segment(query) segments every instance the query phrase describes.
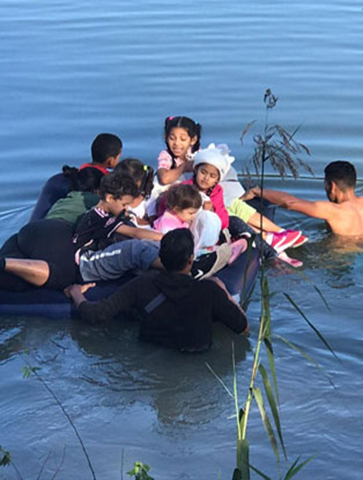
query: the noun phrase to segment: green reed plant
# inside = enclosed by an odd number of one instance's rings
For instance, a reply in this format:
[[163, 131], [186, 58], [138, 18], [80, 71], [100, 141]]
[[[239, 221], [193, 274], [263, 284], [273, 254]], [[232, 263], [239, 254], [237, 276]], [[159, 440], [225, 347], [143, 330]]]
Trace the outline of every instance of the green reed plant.
[[[281, 453], [287, 461], [286, 447], [284, 443], [278, 407], [279, 403], [279, 395], [276, 372], [271, 329], [270, 294], [268, 281], [265, 271], [265, 267], [262, 237], [261, 233], [261, 273], [260, 277], [261, 297], [261, 305], [258, 335], [255, 348], [251, 374], [245, 402], [243, 408], [239, 408], [236, 371], [234, 356], [234, 346], [232, 350], [233, 379], [233, 394], [229, 392], [234, 399], [237, 423], [237, 463], [232, 480], [250, 480], [251, 470], [267, 480], [272, 479], [250, 464], [249, 455], [249, 444], [247, 436], [248, 423], [252, 404], [256, 403], [265, 429], [272, 447], [279, 469]], [[255, 146], [252, 161], [257, 174], [260, 178], [261, 190], [261, 212], [263, 212], [263, 193], [265, 177], [265, 166], [267, 161], [284, 178], [289, 172], [294, 178], [298, 178], [298, 170], [300, 166], [313, 173], [311, 168], [302, 158], [302, 154], [310, 155], [310, 151], [304, 144], [297, 142], [295, 138], [298, 128], [291, 134], [281, 126], [269, 123], [269, 113], [276, 106], [278, 99], [269, 88], [264, 94], [265, 114], [265, 123], [261, 134], [257, 134], [253, 138]], [[318, 336], [328, 349], [335, 354], [326, 340], [289, 295], [285, 293], [285, 297]], [[284, 480], [289, 480], [299, 473], [304, 466], [315, 457], [311, 457], [301, 463], [299, 458], [294, 461], [285, 473]], [[318, 366], [314, 360], [291, 342], [281, 337], [279, 338], [287, 344], [304, 355], [308, 359]], [[264, 347], [267, 356], [269, 367], [269, 372], [261, 362], [261, 352]], [[262, 381], [265, 397], [256, 383], [258, 373]], [[252, 122], [247, 125], [242, 134], [241, 141], [254, 124], [256, 122]], [[261, 214], [260, 230], [263, 231], [263, 218]], [[269, 407], [270, 415], [266, 407], [266, 403]]]
[[136, 480], [153, 480], [155, 479], [148, 474], [150, 468], [148, 465], [144, 464], [141, 462], [135, 462], [134, 464], [134, 468], [128, 472], [127, 473], [128, 475]]
[[[56, 394], [46, 381], [42, 377], [39, 372], [41, 370], [40, 367], [34, 366], [29, 365], [26, 361], [23, 355], [19, 354], [25, 364], [22, 370], [24, 379], [28, 379], [33, 376], [41, 383], [53, 399], [60, 409], [65, 417], [69, 425], [72, 429], [81, 447], [86, 460], [93, 480], [96, 480], [96, 476], [95, 471], [92, 464], [90, 456], [79, 432], [71, 417], [68, 413]], [[65, 455], [65, 448], [63, 452], [63, 457], [60, 464], [52, 478], [54, 479], [58, 474], [63, 463]], [[44, 463], [38, 476], [39, 479], [40, 476], [48, 459], [48, 456]], [[23, 353], [27, 355], [30, 353], [26, 349]]]

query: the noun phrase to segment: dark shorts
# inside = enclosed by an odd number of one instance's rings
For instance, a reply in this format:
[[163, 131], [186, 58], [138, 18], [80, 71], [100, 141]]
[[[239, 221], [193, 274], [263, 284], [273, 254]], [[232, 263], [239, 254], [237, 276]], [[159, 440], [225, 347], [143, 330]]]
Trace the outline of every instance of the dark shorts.
[[[48, 263], [50, 271], [49, 278], [44, 287], [56, 290], [61, 290], [77, 280], [78, 268], [75, 263], [74, 257], [73, 232], [72, 226], [66, 222], [59, 220], [54, 220], [46, 219], [28, 223], [19, 232], [8, 239], [0, 250], [0, 255], [4, 257], [24, 259], [42, 260]], [[0, 279], [0, 287], [18, 291], [20, 290], [29, 289], [29, 284], [21, 279], [7, 272], [1, 272]]]

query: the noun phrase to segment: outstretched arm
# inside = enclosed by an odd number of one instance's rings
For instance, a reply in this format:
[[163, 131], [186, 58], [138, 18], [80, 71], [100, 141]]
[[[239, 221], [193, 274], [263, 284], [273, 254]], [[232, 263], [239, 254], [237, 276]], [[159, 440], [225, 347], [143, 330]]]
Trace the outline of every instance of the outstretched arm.
[[[285, 192], [265, 189], [263, 191], [263, 197], [270, 202], [288, 209], [302, 213], [311, 217], [323, 219], [328, 221], [336, 215], [336, 205], [327, 201], [318, 201], [314, 202], [298, 198]], [[258, 187], [254, 187], [243, 196], [241, 200], [246, 200], [251, 199], [257, 196], [261, 196], [261, 189]]]
[[163, 234], [154, 230], [146, 229], [145, 228], [131, 227], [132, 226], [122, 224], [115, 230], [119, 233], [134, 239], [141, 239], [148, 240], [161, 241]]

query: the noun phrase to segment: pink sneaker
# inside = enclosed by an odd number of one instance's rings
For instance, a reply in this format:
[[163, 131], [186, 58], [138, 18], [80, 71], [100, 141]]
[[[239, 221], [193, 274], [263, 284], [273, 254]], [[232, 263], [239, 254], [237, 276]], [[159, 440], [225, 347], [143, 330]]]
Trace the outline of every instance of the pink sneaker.
[[298, 239], [292, 246], [292, 248], [297, 248], [301, 246], [310, 240], [309, 239], [307, 236], [301, 235]]
[[267, 239], [267, 243], [269, 243], [274, 250], [278, 253], [280, 253], [289, 248], [293, 246], [302, 235], [301, 231], [291, 231], [283, 231], [279, 233], [271, 233], [272, 237], [273, 238]]
[[303, 266], [303, 262], [292, 258], [287, 255], [286, 252], [282, 252], [276, 257], [286, 263], [295, 268], [298, 268]]

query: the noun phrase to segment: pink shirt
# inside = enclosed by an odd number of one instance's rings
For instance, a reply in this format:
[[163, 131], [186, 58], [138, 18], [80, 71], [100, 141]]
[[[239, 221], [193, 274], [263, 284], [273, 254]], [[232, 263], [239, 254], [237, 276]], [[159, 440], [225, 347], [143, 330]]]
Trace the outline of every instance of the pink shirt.
[[[168, 151], [166, 150], [162, 150], [159, 155], [158, 160], [158, 165], [157, 169], [164, 169], [169, 170], [171, 169], [173, 164], [172, 157]], [[175, 166], [176, 167], [178, 167], [184, 163], [185, 163], [185, 161], [179, 158], [174, 158]], [[188, 154], [189, 155], [191, 154], [191, 150]]]
[[[217, 184], [213, 189], [209, 196], [211, 201], [213, 205], [214, 210], [221, 220], [222, 224], [222, 230], [229, 227], [229, 215], [224, 203], [223, 194], [223, 189], [221, 185]], [[193, 185], [194, 183], [193, 179], [184, 181], [182, 184], [188, 184]]]
[[156, 220], [153, 225], [154, 229], [159, 232], [164, 234], [172, 230], [180, 228], [189, 228], [189, 224], [179, 219], [179, 217], [169, 210], [166, 210], [163, 215]]

